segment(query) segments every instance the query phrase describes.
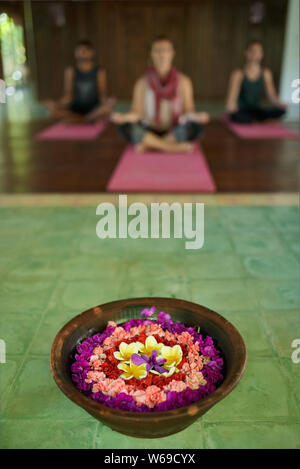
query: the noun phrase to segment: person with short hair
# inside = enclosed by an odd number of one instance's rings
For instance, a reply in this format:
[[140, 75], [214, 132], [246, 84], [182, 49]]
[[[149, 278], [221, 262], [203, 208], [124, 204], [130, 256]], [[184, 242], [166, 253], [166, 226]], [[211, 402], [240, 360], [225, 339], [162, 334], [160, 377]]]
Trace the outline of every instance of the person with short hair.
[[[246, 62], [243, 69], [238, 69], [232, 72], [230, 79], [229, 87], [226, 104], [226, 109], [229, 114], [232, 121], [236, 123], [247, 124], [281, 118], [285, 113], [287, 108], [286, 104], [282, 103], [276, 91], [271, 70], [262, 66], [262, 62], [264, 55], [264, 51], [263, 44], [257, 40], [251, 40], [247, 45], [245, 52]], [[272, 105], [271, 107], [265, 107], [260, 103], [265, 93]]]
[[88, 40], [79, 40], [74, 48], [75, 66], [71, 66], [66, 68], [64, 76], [64, 95], [59, 101], [47, 100], [45, 104], [49, 111], [52, 117], [72, 122], [80, 121], [93, 122], [111, 113], [114, 102], [112, 98], [107, 99], [106, 71], [95, 63], [95, 53], [93, 44]]
[[130, 142], [136, 146], [137, 151], [142, 152], [151, 149], [169, 152], [189, 152], [194, 148], [192, 142], [202, 134], [205, 125], [209, 120], [209, 115], [205, 112], [196, 112], [195, 107], [192, 82], [189, 77], [177, 70], [173, 64], [175, 53], [174, 46], [170, 39], [164, 36], [159, 36], [151, 44], [150, 55], [153, 65], [135, 84], [133, 94], [133, 99], [131, 111], [127, 113], [113, 113], [111, 118], [114, 123], [118, 124], [122, 135]]

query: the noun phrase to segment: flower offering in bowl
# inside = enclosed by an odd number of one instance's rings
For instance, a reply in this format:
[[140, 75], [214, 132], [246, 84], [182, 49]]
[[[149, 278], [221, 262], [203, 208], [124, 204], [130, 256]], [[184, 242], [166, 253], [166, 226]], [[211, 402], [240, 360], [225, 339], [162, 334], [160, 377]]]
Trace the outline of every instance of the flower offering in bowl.
[[222, 370], [224, 363], [220, 351], [215, 348], [211, 337], [205, 337], [193, 327], [187, 327], [183, 324], [172, 320], [170, 314], [156, 311], [156, 306], [141, 310], [141, 317], [118, 325], [110, 320], [104, 332], [93, 335], [78, 346], [74, 362], [71, 367], [73, 380], [78, 389], [95, 401], [116, 409], [139, 412], [164, 411], [188, 405], [201, 399], [212, 393], [223, 379]]
[[179, 431], [187, 426], [230, 392], [242, 376], [246, 361], [246, 349], [242, 338], [234, 326], [219, 315], [201, 306], [181, 300], [156, 298], [150, 299], [142, 298], [111, 303], [88, 310], [70, 321], [58, 334], [53, 344], [51, 356], [51, 368], [55, 380], [65, 394], [95, 417], [117, 431], [140, 437], [159, 437]]

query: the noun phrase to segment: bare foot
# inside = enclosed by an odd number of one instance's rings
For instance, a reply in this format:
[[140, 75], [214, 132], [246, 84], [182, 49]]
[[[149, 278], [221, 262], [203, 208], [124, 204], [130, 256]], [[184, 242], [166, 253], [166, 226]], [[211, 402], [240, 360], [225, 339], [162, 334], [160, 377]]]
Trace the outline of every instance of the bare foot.
[[175, 141], [167, 141], [166, 144], [165, 148], [162, 148], [162, 151], [172, 153], [191, 153], [194, 149], [194, 144], [191, 142], [179, 142]]
[[[193, 151], [194, 147], [193, 143], [188, 142], [176, 143], [178, 142], [171, 143], [171, 141], [168, 145], [168, 147], [159, 149], [157, 148], [153, 148], [153, 149], [163, 153], [190, 153]], [[148, 150], [151, 150], [151, 147], [147, 146], [145, 143], [141, 142], [135, 146], [135, 149], [137, 153], [144, 153]]]
[[176, 145], [176, 149], [172, 150], [176, 152], [190, 153], [192, 152], [194, 148], [194, 144], [189, 142], [185, 142], [181, 143], [177, 143]]
[[136, 147], [137, 152], [141, 153], [149, 149], [156, 150], [160, 152], [173, 153], [188, 153], [193, 151], [194, 144], [190, 142], [176, 142], [169, 141], [157, 135], [150, 131], [147, 131], [144, 136], [143, 140]]
[[142, 142], [140, 143], [135, 145], [135, 149], [137, 153], [144, 153], [147, 149], [146, 145]]
[[163, 139], [168, 142], [172, 142], [172, 143], [176, 142], [176, 138], [174, 134], [172, 133], [174, 132], [170, 132], [164, 136]]

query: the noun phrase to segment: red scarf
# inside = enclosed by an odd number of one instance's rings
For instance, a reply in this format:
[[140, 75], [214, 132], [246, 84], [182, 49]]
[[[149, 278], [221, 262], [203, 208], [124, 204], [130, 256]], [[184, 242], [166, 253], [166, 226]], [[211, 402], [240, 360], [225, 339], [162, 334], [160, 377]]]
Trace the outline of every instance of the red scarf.
[[179, 98], [178, 94], [179, 74], [175, 67], [172, 67], [170, 71], [166, 77], [162, 81], [154, 67], [148, 69], [146, 77], [149, 85], [154, 92], [155, 96], [155, 120], [157, 125], [160, 126], [160, 104], [163, 99], [172, 101], [172, 108], [173, 122], [177, 124], [179, 116], [178, 102]]

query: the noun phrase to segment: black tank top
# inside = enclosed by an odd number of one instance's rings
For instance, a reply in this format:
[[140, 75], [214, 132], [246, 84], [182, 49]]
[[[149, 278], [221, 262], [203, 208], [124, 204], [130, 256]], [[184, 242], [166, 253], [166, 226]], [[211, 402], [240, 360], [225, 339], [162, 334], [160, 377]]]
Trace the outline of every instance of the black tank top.
[[242, 82], [241, 87], [238, 103], [240, 109], [253, 109], [258, 107], [262, 98], [264, 94], [265, 89], [264, 76], [263, 71], [260, 76], [256, 81], [250, 81], [245, 74]]
[[72, 111], [84, 114], [89, 112], [99, 105], [101, 100], [98, 92], [97, 75], [100, 68], [99, 66], [95, 66], [92, 70], [88, 72], [84, 72], [80, 71], [77, 67], [74, 67], [73, 97], [72, 107]]

